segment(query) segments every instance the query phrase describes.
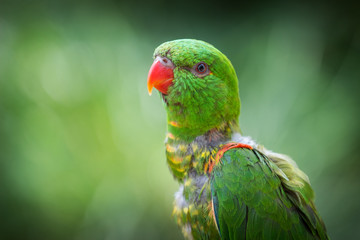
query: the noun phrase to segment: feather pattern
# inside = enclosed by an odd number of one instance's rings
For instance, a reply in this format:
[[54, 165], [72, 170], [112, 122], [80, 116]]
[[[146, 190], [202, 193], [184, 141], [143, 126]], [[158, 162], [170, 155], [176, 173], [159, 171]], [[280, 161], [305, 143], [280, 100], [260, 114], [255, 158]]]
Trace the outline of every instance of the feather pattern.
[[[191, 160], [182, 162], [182, 168], [187, 169], [181, 177], [183, 183], [176, 195], [176, 199], [173, 214], [176, 220], [181, 227], [187, 239], [270, 239], [292, 239], [313, 239], [327, 239], [325, 227], [315, 208], [313, 201], [314, 195], [307, 177], [297, 166], [293, 160], [285, 155], [275, 153], [266, 149], [251, 139], [238, 133], [232, 134], [230, 138], [224, 137], [231, 127], [230, 125], [201, 137], [186, 146], [177, 147], [177, 152], [182, 158]], [[209, 175], [206, 170], [206, 163], [209, 158], [216, 155], [227, 142], [236, 142], [252, 146], [254, 150], [242, 148], [231, 149], [226, 152]], [[179, 170], [173, 165], [168, 165], [177, 179]], [[167, 144], [177, 144], [174, 140], [168, 139]], [[172, 157], [174, 152], [170, 152]]]

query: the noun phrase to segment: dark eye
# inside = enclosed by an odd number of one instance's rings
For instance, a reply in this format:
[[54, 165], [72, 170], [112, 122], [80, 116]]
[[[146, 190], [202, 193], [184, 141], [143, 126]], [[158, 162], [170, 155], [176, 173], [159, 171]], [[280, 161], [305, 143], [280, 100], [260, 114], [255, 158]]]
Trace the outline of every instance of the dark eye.
[[195, 68], [197, 72], [197, 73], [202, 74], [206, 73], [206, 72], [208, 68], [207, 64], [202, 62], [201, 62], [197, 64]]

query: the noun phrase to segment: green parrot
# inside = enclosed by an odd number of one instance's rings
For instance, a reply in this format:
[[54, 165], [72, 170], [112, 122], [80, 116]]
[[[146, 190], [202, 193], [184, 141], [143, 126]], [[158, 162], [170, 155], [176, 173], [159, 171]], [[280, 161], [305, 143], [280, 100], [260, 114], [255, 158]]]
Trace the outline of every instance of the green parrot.
[[325, 226], [314, 205], [314, 194], [307, 175], [299, 169], [295, 162], [288, 156], [272, 152], [241, 133], [238, 121], [240, 113], [240, 103], [237, 76], [229, 59], [213, 46], [203, 41], [188, 39], [183, 39], [162, 43], [154, 52], [154, 62], [150, 69], [147, 82], [149, 95], [155, 87], [162, 97], [167, 114], [166, 157], [169, 168], [174, 177], [180, 184], [180, 189], [175, 195], [173, 215], [186, 239], [320, 239], [328, 239]]

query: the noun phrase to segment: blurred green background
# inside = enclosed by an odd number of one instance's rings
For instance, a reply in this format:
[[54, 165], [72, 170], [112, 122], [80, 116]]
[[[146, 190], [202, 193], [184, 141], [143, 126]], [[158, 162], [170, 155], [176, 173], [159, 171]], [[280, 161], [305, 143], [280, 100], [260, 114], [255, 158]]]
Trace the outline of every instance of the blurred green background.
[[242, 108], [240, 120], [243, 132], [274, 151], [290, 154], [309, 176], [316, 193], [316, 203], [332, 239], [360, 239], [360, 163], [359, 151], [360, 129], [359, 123], [360, 85], [360, 23], [356, 6], [327, 4], [309, 5], [303, 3], [265, 4], [256, 1], [251, 4], [204, 1], [200, 2], [184, 1], [177, 3], [169, 1], [130, 2], [102, 1], [39, 1], [1, 1], [0, 9], [0, 239], [183, 239], [171, 216], [173, 196], [178, 186], [167, 169], [163, 144], [166, 128], [165, 113], [159, 96], [148, 97], [146, 82], [154, 48], [165, 41], [181, 38], [195, 38], [210, 42], [228, 56], [238, 73]]

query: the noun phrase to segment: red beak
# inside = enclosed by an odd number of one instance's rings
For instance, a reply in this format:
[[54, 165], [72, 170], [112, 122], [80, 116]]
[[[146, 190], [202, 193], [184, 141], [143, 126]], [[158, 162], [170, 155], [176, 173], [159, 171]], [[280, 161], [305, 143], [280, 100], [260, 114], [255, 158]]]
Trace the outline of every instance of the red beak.
[[154, 61], [149, 71], [147, 85], [148, 85], [148, 89], [149, 95], [151, 95], [153, 87], [154, 87], [158, 90], [164, 94], [167, 94], [169, 86], [172, 85], [172, 82], [174, 78], [174, 72], [173, 74], [174, 64], [167, 58], [158, 56]]

